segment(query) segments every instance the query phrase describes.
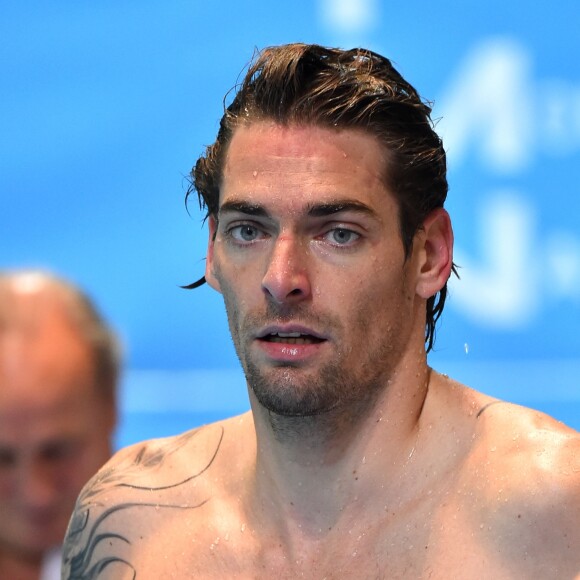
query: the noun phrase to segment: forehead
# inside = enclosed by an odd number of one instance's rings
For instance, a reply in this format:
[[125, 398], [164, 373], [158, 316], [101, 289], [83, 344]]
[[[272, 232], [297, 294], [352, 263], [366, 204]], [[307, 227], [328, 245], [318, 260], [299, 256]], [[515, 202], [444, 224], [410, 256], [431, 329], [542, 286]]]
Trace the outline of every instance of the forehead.
[[386, 161], [386, 151], [377, 138], [360, 130], [351, 129], [337, 130], [312, 126], [282, 126], [269, 122], [259, 122], [241, 126], [235, 132], [229, 147], [224, 168], [220, 203], [227, 197], [239, 195], [257, 195], [263, 192], [290, 200], [301, 198], [347, 196], [355, 200], [368, 201], [369, 194], [378, 194], [384, 200], [385, 190], [384, 180]]
[[32, 296], [29, 300], [22, 296], [22, 302], [18, 306], [35, 315], [16, 320], [0, 332], [0, 446], [23, 451], [38, 448], [47, 442], [82, 437], [102, 437], [107, 425], [104, 414], [112, 403], [104, 398], [95, 383], [95, 371], [92, 351], [76, 325], [58, 303], [48, 303], [36, 309], [27, 307], [38, 303]]
[[93, 392], [94, 370], [91, 349], [71, 322], [57, 308], [45, 310], [34, 324], [24, 324], [7, 329], [0, 334], [0, 415], [12, 409], [30, 409], [51, 408], [73, 400], [87, 392]]

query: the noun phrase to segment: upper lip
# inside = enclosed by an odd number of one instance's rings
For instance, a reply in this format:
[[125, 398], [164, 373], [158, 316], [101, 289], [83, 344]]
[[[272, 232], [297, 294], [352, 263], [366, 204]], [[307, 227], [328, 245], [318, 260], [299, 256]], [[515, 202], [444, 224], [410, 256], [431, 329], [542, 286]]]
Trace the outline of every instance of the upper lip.
[[275, 334], [286, 334], [299, 333], [300, 335], [311, 336], [321, 340], [327, 340], [328, 336], [322, 333], [316, 331], [311, 328], [297, 324], [286, 324], [284, 325], [270, 325], [262, 329], [256, 334], [256, 338], [264, 338], [267, 336]]

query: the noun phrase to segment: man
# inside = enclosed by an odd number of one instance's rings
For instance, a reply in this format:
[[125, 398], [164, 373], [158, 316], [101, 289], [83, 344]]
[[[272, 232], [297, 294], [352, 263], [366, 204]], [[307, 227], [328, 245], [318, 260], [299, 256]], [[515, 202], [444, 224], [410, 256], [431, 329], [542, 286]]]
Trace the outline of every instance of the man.
[[64, 578], [81, 578], [574, 578], [580, 571], [580, 448], [578, 434], [540, 413], [491, 399], [430, 370], [425, 359], [445, 298], [452, 262], [453, 229], [443, 205], [447, 191], [444, 151], [429, 119], [430, 109], [384, 57], [365, 50], [344, 51], [297, 44], [267, 49], [257, 56], [223, 117], [216, 143], [196, 162], [192, 182], [208, 211], [209, 239], [205, 280], [223, 295], [233, 339], [248, 382], [252, 412], [168, 439], [140, 444], [120, 452], [82, 492], [70, 524], [64, 557]]
[[77, 497], [82, 487], [111, 455], [111, 438], [115, 421], [115, 388], [118, 370], [118, 350], [114, 337], [85, 295], [67, 282], [34, 270], [0, 274], [0, 579], [18, 580], [60, 578], [60, 547]]

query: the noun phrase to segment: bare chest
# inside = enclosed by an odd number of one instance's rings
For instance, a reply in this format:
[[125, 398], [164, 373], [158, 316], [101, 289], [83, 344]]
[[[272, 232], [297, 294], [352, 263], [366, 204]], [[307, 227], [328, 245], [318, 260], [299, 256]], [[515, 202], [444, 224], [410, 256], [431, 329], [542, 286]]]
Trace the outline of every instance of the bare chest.
[[147, 578], [289, 578], [329, 579], [338, 578], [479, 578], [482, 570], [498, 579], [512, 577], [492, 551], [482, 534], [455, 505], [429, 513], [423, 510], [402, 514], [389, 514], [379, 522], [360, 522], [320, 534], [305, 535], [298, 541], [288, 542], [287, 538], [257, 527], [252, 527], [234, 514], [199, 513], [193, 514], [173, 513], [157, 514], [132, 537], [117, 565], [114, 579], [123, 577], [120, 572], [125, 567], [126, 577]]

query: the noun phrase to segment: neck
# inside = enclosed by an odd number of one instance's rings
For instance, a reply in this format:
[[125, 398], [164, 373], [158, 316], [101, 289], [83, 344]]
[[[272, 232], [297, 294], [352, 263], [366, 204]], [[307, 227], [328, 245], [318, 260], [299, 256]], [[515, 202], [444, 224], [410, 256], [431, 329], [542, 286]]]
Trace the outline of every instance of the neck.
[[[336, 409], [324, 415], [300, 418], [275, 416], [260, 406], [250, 393], [258, 443], [255, 488], [256, 507], [264, 517], [279, 515], [278, 520], [282, 526], [295, 524], [303, 531], [329, 530], [340, 520], [351, 516], [359, 518], [365, 505], [376, 512], [376, 507], [390, 497], [400, 499], [404, 496], [405, 476], [413, 460], [429, 385], [430, 369], [425, 365], [420, 373], [402, 373], [368, 401], [350, 404], [344, 409]], [[275, 510], [269, 508], [273, 503]]]

